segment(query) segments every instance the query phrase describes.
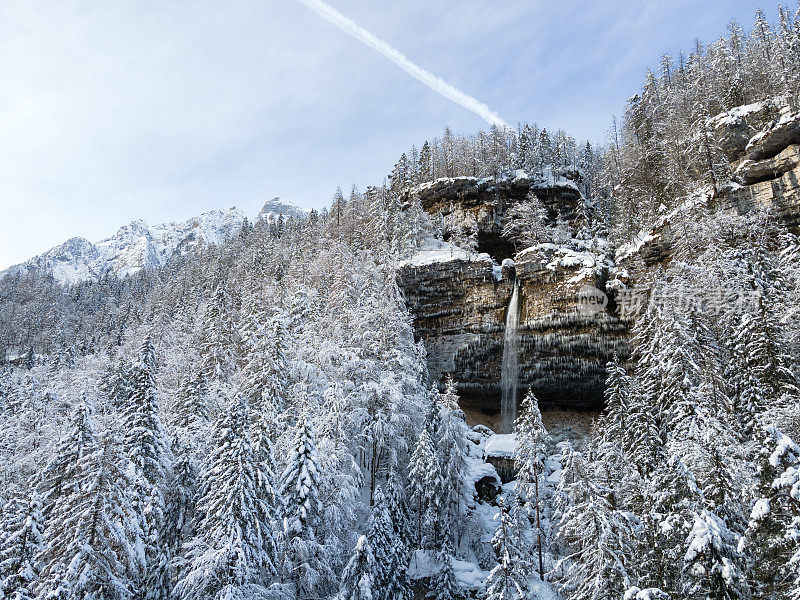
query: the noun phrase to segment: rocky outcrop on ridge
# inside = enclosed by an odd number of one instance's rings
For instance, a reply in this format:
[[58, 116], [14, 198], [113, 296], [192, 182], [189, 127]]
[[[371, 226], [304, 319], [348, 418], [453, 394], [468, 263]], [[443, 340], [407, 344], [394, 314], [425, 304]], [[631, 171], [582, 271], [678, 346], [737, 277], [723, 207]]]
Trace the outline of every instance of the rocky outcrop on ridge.
[[[615, 252], [612, 260], [610, 248], [568, 248], [545, 244], [523, 250], [503, 235], [509, 209], [532, 193], [543, 202], [549, 219], [574, 220], [581, 197], [579, 173], [547, 178], [530, 177], [521, 172], [500, 179], [463, 177], [437, 180], [406, 191], [405, 201], [419, 203], [441, 230], [443, 240], [438, 247], [427, 247], [401, 265], [399, 282], [414, 320], [415, 333], [426, 344], [430, 375], [435, 382], [452, 373], [465, 406], [489, 414], [499, 410], [500, 384], [506, 312], [517, 279], [521, 298], [519, 357], [521, 393], [532, 386], [543, 407], [594, 408], [602, 406], [606, 362], [615, 354], [626, 357], [630, 315], [621, 314], [618, 283], [638, 279], [641, 274], [669, 261], [683, 222], [701, 207], [712, 212], [748, 213], [758, 207], [771, 207], [795, 232], [800, 226], [800, 114], [780, 98], [734, 109], [708, 120], [708, 126], [716, 145], [728, 160], [735, 182], [714, 192], [701, 190]], [[588, 314], [580, 295], [585, 287], [600, 291], [601, 304]], [[476, 252], [460, 249], [465, 244]]]
[[425, 211], [432, 215], [441, 229], [444, 241], [471, 239], [479, 253], [487, 253], [498, 262], [514, 256], [515, 243], [502, 235], [507, 212], [513, 205], [526, 199], [531, 193], [540, 199], [553, 219], [558, 215], [571, 218], [581, 197], [578, 185], [579, 173], [566, 172], [553, 176], [532, 177], [520, 170], [512, 175], [496, 178], [457, 177], [441, 179], [411, 188], [405, 194], [403, 199], [408, 203], [417, 200]]
[[645, 267], [669, 261], [676, 236], [680, 234], [676, 217], [689, 214], [700, 203], [713, 213], [726, 213], [745, 214], [759, 208], [773, 210], [793, 233], [800, 231], [800, 110], [793, 109], [783, 97], [732, 109], [709, 119], [707, 124], [714, 142], [729, 162], [735, 182], [718, 190], [717, 194], [699, 195], [658, 220], [653, 226], [643, 231], [629, 244], [619, 249], [617, 260], [628, 267], [631, 259], [636, 259]]

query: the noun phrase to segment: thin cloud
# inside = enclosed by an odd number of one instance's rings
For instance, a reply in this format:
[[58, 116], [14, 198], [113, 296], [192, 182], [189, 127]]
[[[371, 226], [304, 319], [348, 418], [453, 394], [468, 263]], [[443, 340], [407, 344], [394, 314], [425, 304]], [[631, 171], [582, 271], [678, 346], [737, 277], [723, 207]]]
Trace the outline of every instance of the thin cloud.
[[495, 124], [504, 127], [508, 127], [507, 123], [496, 113], [485, 104], [448, 83], [439, 77], [422, 68], [413, 62], [401, 52], [386, 42], [380, 39], [329, 5], [319, 0], [296, 0], [304, 5], [346, 33], [383, 55], [408, 74], [445, 98], [476, 114], [491, 125]]

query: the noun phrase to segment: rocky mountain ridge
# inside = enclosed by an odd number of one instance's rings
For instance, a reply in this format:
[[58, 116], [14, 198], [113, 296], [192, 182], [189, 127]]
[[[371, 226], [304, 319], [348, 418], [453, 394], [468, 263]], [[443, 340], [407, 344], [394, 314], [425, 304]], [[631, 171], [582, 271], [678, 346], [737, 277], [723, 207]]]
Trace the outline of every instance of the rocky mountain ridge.
[[[227, 210], [212, 210], [183, 221], [149, 225], [144, 220], [137, 220], [123, 226], [112, 236], [94, 244], [84, 238], [75, 237], [23, 263], [11, 267], [0, 273], [0, 277], [26, 272], [35, 269], [49, 273], [61, 284], [72, 284], [89, 280], [97, 280], [109, 275], [122, 278], [146, 268], [162, 266], [173, 256], [189, 254], [207, 245], [217, 245], [239, 232], [247, 217], [240, 209], [233, 207]], [[279, 198], [267, 200], [255, 220], [276, 221], [282, 216], [298, 218], [306, 215], [308, 211], [293, 202]]]

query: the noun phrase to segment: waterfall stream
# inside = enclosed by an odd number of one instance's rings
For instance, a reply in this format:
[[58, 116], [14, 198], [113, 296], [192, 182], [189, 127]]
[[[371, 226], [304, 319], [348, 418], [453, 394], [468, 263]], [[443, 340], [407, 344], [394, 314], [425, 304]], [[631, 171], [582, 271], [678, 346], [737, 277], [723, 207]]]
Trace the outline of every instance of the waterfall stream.
[[515, 280], [514, 288], [507, 311], [501, 374], [501, 386], [502, 392], [500, 433], [511, 433], [516, 416], [518, 380], [519, 376], [518, 348], [519, 342], [519, 319], [520, 315], [519, 288], [519, 282]]

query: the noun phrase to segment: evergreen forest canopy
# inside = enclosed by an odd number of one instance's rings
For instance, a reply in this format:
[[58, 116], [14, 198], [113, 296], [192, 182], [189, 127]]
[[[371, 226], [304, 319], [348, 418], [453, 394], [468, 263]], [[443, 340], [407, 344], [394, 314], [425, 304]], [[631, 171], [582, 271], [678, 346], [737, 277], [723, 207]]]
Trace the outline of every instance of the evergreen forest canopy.
[[[130, 276], [61, 286], [48, 273], [32, 270], [0, 279], [0, 428], [0, 599], [337, 598], [344, 600], [403, 600], [423, 591], [436, 600], [476, 596], [492, 600], [520, 598], [609, 599], [800, 599], [800, 319], [800, 243], [769, 210], [738, 216], [715, 214], [693, 198], [712, 198], [739, 184], [709, 128], [709, 118], [736, 107], [775, 99], [800, 109], [800, 14], [781, 6], [777, 23], [769, 24], [760, 10], [748, 31], [731, 22], [727, 36], [677, 57], [664, 56], [600, 148], [530, 124], [464, 136], [450, 132], [402, 155], [384, 185], [334, 196], [330, 208], [304, 218], [250, 222], [225, 243]], [[439, 227], [408, 194], [408, 188], [446, 177], [518, 177], [521, 170], [533, 179], [576, 182], [582, 194], [579, 219], [548, 224], [533, 198], [516, 208], [514, 231], [522, 243], [592, 244], [608, 260], [646, 224], [689, 203], [672, 261], [642, 275], [655, 298], [633, 327], [631, 359], [609, 363], [605, 410], [581, 447], [553, 439], [544, 427], [534, 394], [527, 394], [515, 427], [517, 480], [493, 505], [477, 498], [471, 473], [481, 432], [467, 427], [453, 382], [428, 382], [424, 347], [417, 342], [395, 277], [399, 266]], [[755, 301], [715, 306], [672, 300], [713, 284]], [[465, 563], [484, 576], [470, 592], [463, 584]]]

